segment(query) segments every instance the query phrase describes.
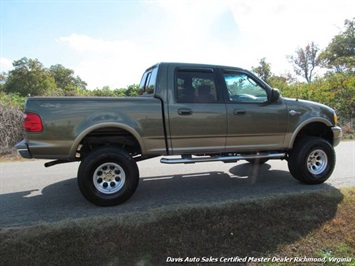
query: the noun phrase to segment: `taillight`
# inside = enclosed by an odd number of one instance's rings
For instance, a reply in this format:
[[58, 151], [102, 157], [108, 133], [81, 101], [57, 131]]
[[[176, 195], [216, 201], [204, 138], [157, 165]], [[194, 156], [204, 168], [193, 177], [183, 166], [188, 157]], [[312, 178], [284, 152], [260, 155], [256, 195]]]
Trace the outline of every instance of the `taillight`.
[[43, 129], [43, 127], [41, 119], [39, 115], [32, 113], [25, 113], [24, 118], [24, 127], [25, 131], [30, 132], [41, 132]]

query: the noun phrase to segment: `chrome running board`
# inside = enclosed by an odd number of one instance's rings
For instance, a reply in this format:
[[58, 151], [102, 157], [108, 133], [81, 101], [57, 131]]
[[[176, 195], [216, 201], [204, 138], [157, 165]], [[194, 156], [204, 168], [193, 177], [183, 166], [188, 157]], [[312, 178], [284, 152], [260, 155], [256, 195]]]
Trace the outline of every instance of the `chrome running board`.
[[239, 160], [258, 159], [285, 159], [286, 157], [286, 153], [260, 153], [256, 154], [237, 155], [215, 156], [200, 156], [196, 157], [190, 156], [183, 156], [180, 158], [162, 158], [159, 162], [166, 164], [186, 164], [204, 162], [215, 162], [219, 161], [224, 162], [235, 162]]

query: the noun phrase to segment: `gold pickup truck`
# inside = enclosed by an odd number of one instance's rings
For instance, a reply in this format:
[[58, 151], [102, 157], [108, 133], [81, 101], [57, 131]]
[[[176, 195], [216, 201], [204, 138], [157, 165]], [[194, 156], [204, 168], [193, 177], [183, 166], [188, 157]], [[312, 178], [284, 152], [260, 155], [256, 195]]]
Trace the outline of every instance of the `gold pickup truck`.
[[144, 73], [140, 84], [141, 96], [124, 98], [106, 97], [30, 97], [26, 100], [24, 126], [26, 133], [25, 139], [16, 145], [20, 154], [26, 158], [55, 159], [45, 164], [46, 167], [61, 163], [81, 161], [78, 171], [78, 184], [83, 195], [91, 202], [100, 206], [108, 206], [117, 205], [127, 200], [135, 191], [139, 182], [139, 172], [136, 161], [163, 155], [161, 162], [169, 164], [221, 161], [226, 162], [236, 162], [240, 160], [246, 160], [252, 164], [261, 164], [270, 159], [287, 159], [291, 175], [301, 182], [309, 184], [320, 184], [329, 178], [335, 166], [335, 156], [334, 147], [339, 143], [342, 133], [337, 124], [336, 114], [331, 108], [314, 102], [282, 98], [278, 90], [274, 89], [247, 70], [227, 66], [175, 63], [159, 63], [147, 69]]

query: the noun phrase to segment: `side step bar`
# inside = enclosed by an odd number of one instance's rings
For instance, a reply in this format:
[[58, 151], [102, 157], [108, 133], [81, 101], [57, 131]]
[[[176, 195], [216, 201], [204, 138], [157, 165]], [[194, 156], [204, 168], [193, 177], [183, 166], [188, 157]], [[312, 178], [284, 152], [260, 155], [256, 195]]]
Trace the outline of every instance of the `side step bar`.
[[182, 164], [180, 163], [187, 164], [203, 162], [215, 162], [219, 161], [224, 162], [235, 162], [239, 160], [256, 159], [282, 159], [286, 158], [286, 153], [260, 153], [258, 154], [237, 155], [223, 156], [211, 156], [201, 157], [183, 156], [180, 158], [163, 158], [159, 161], [162, 163], [169, 164]]

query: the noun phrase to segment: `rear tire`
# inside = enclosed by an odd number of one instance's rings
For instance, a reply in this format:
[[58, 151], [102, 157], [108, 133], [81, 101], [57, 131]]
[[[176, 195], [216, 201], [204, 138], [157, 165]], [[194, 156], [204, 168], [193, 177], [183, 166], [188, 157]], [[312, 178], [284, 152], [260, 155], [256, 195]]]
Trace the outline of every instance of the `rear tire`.
[[78, 184], [81, 192], [86, 199], [96, 205], [101, 206], [114, 206], [122, 203], [129, 199], [135, 191], [139, 182], [139, 171], [136, 163], [127, 152], [119, 148], [107, 147], [100, 147], [89, 154], [84, 158], [79, 167], [78, 174]]
[[293, 177], [303, 183], [310, 184], [320, 184], [326, 181], [330, 176], [334, 170], [336, 158], [334, 149], [329, 142], [321, 138], [313, 137], [309, 137], [301, 139], [295, 143], [294, 147], [289, 154], [288, 163], [289, 170]]

